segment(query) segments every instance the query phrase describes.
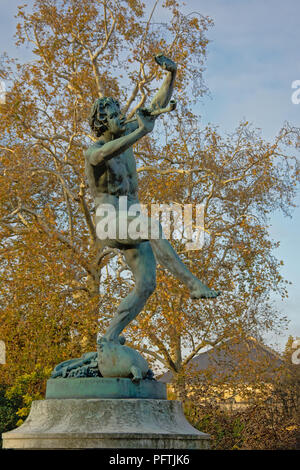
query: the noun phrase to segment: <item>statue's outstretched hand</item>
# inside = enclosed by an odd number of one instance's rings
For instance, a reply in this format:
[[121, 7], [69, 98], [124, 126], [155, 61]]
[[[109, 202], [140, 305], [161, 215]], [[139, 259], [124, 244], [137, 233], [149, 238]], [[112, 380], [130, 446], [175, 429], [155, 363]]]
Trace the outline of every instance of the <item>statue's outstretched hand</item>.
[[166, 70], [171, 72], [175, 72], [177, 70], [177, 66], [175, 62], [173, 62], [173, 61], [161, 53], [156, 56], [155, 55], [155, 60], [159, 66]]

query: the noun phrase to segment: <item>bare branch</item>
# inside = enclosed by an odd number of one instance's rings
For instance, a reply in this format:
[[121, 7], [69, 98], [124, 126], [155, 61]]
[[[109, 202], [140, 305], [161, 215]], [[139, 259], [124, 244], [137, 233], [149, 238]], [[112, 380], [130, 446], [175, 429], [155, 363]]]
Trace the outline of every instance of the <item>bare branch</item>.
[[149, 348], [143, 347], [138, 349], [140, 350], [140, 351], [150, 355], [156, 359], [162, 364], [168, 368], [169, 367], [169, 363], [163, 359], [160, 355], [153, 351], [148, 349]]
[[94, 268], [84, 261], [83, 255], [77, 247], [69, 240], [63, 235], [59, 232], [47, 226], [46, 222], [42, 219], [41, 215], [32, 209], [27, 207], [23, 205], [21, 210], [28, 213], [34, 217], [39, 226], [49, 237], [53, 237], [57, 238], [60, 242], [64, 244], [70, 249], [71, 249], [76, 256], [80, 264], [87, 272], [89, 274], [94, 278], [98, 275], [97, 274]]
[[32, 171], [32, 175], [34, 175], [37, 173], [41, 173], [50, 174], [56, 176], [60, 181], [65, 191], [71, 199], [78, 202], [78, 197], [69, 189], [65, 180], [61, 174], [55, 171], [47, 169], [41, 168], [32, 168], [31, 171]]
[[85, 218], [91, 237], [92, 242], [95, 243], [96, 239], [97, 239], [95, 226], [94, 224], [85, 200], [85, 184], [81, 182], [80, 186], [79, 197], [80, 204], [82, 208]]
[[150, 332], [148, 333], [149, 337], [158, 348], [165, 358], [169, 367], [171, 367], [176, 373], [177, 371], [177, 369], [175, 364], [170, 356], [168, 351], [163, 343], [153, 332]]

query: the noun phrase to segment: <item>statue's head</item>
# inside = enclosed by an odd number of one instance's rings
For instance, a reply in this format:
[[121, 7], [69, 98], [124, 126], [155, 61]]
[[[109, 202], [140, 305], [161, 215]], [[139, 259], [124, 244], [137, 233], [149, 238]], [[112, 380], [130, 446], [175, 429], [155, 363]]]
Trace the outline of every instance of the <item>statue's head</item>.
[[120, 108], [118, 101], [113, 98], [109, 97], [105, 97], [96, 99], [92, 107], [89, 117], [88, 121], [91, 128], [97, 137], [100, 137], [108, 128], [111, 118], [109, 114], [111, 113], [114, 119], [118, 119], [120, 121]]

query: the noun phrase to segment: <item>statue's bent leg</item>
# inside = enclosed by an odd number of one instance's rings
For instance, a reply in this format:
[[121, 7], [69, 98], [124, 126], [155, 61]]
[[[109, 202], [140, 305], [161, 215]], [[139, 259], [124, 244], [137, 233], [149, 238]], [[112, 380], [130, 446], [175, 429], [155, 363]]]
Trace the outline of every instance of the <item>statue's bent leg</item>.
[[133, 290], [120, 304], [117, 315], [113, 318], [104, 336], [108, 340], [117, 342], [120, 334], [127, 325], [138, 315], [145, 305], [147, 300], [156, 288], [156, 263], [151, 246], [149, 242], [144, 242], [139, 244], [135, 247], [124, 250], [126, 261], [134, 276], [136, 284]]
[[209, 288], [205, 285], [196, 277], [195, 277], [182, 261], [167, 239], [163, 238], [161, 225], [160, 227], [160, 237], [157, 239], [151, 239], [150, 242], [154, 253], [159, 264], [168, 269], [175, 277], [186, 285], [190, 290], [192, 298], [216, 298], [220, 293]]

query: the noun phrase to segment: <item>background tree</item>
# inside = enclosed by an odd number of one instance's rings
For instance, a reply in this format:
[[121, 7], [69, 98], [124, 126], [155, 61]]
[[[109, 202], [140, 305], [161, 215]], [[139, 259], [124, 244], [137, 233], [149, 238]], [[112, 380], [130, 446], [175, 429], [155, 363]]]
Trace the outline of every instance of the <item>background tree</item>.
[[28, 64], [19, 64], [11, 60], [6, 60], [5, 73], [11, 85], [6, 104], [2, 107], [1, 132], [1, 243], [1, 335], [6, 342], [8, 362], [1, 370], [9, 383], [18, 374], [32, 369], [38, 360], [43, 364], [54, 364], [68, 357], [81, 354], [82, 350], [94, 349], [97, 329], [105, 327], [106, 303], [115, 305], [116, 299], [99, 289], [102, 270], [116, 253], [109, 251], [98, 253], [95, 247], [96, 237], [90, 196], [86, 190], [83, 152], [93, 139], [86, 121], [94, 99], [103, 95], [113, 95], [124, 104], [124, 111], [131, 117], [139, 106], [143, 105], [149, 93], [154, 93], [162, 76], [152, 56], [162, 50], [168, 51], [182, 65], [178, 75], [178, 84], [182, 89], [182, 103], [188, 102], [186, 95], [190, 82], [200, 93], [204, 92], [201, 69], [207, 43], [205, 32], [211, 20], [201, 17], [184, 17], [180, 12], [176, 1], [167, 1], [164, 7], [171, 17], [167, 25], [151, 25], [153, 11], [146, 17], [145, 7], [141, 2], [121, 1], [37, 0], [30, 15], [23, 6], [18, 10], [20, 22], [17, 27], [17, 44], [31, 47], [35, 59]]
[[[185, 378], [189, 385], [189, 393], [183, 398], [185, 414], [193, 425], [202, 431], [209, 433], [212, 437], [212, 449], [299, 449], [299, 365], [293, 364], [291, 360], [293, 339], [291, 336], [287, 342], [285, 354], [280, 356], [268, 348], [263, 347], [257, 350], [255, 354], [247, 356], [243, 348], [260, 343], [251, 339], [240, 344], [235, 354], [231, 355], [232, 363], [225, 359], [220, 347], [218, 353], [220, 358], [212, 365], [204, 370], [198, 371], [193, 370], [192, 363], [185, 373]], [[237, 344], [231, 341], [229, 346], [223, 349], [223, 353], [234, 352]], [[226, 363], [222, 367], [222, 360]], [[178, 387], [182, 386], [179, 382]]]
[[87, 116], [95, 98], [111, 94], [124, 104], [123, 110], [129, 117], [155, 93], [162, 76], [152, 56], [162, 51], [179, 64], [176, 86], [177, 111], [169, 117], [160, 118], [152, 135], [145, 138], [136, 146], [142, 201], [146, 203], [204, 204], [206, 243], [201, 251], [186, 251], [184, 238], [174, 242], [182, 257], [205, 283], [223, 291], [222, 297], [214, 302], [191, 301], [182, 285], [158, 268], [158, 289], [148, 303], [144, 312], [126, 331], [127, 338], [157, 363], [181, 375], [192, 358], [205, 346], [218, 344], [233, 335], [249, 333], [262, 335], [264, 331], [280, 329], [285, 320], [273, 310], [269, 302], [271, 291], [286, 295], [285, 283], [280, 274], [280, 262], [272, 255], [276, 243], [270, 239], [267, 226], [268, 216], [278, 208], [289, 214], [299, 179], [298, 163], [293, 153], [299, 142], [299, 130], [286, 124], [272, 142], [265, 142], [259, 133], [246, 122], [240, 123], [233, 135], [222, 137], [212, 125], [201, 130], [192, 106], [206, 90], [202, 79], [207, 44], [206, 31], [213, 21], [198, 14], [183, 15], [181, 2], [167, 0], [162, 5], [169, 19], [167, 24], [152, 22], [153, 12], [159, 1], [153, 2], [147, 17], [145, 6], [140, 1], [78, 0], [36, 0], [32, 14], [27, 13], [25, 7], [19, 8], [18, 45], [27, 44], [32, 50], [35, 59], [26, 65], [7, 60], [5, 71], [11, 83], [6, 105], [2, 107], [1, 131], [0, 240], [1, 272], [1, 306], [0, 319], [1, 335], [6, 342], [8, 363], [1, 370], [3, 380], [9, 383], [19, 374], [34, 368], [34, 364], [53, 365], [64, 359], [94, 349], [96, 332], [104, 330], [120, 298], [132, 284], [124, 262], [113, 249], [97, 253], [92, 201], [85, 183], [83, 151], [93, 139], [87, 124]]

